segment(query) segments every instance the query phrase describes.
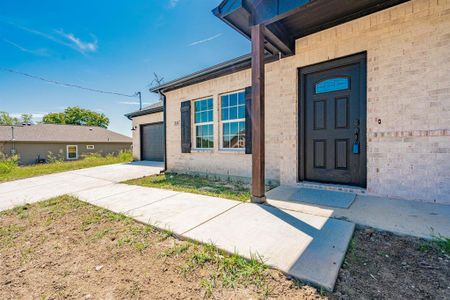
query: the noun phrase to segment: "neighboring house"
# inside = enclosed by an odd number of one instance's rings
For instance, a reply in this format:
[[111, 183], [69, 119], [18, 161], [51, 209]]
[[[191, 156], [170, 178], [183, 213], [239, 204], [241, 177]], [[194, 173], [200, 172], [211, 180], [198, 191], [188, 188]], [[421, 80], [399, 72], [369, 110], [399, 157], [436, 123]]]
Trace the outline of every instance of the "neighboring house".
[[163, 106], [161, 101], [134, 112], [124, 115], [132, 121], [133, 157], [137, 160], [164, 161], [164, 140], [163, 117]]
[[164, 95], [166, 143], [166, 164], [169, 171], [193, 172], [252, 178], [253, 201], [264, 201], [264, 183], [267, 179], [286, 184], [313, 182], [320, 186], [339, 188], [355, 187], [370, 194], [450, 204], [450, 1], [432, 1], [428, 0], [398, 1], [362, 0], [358, 1], [320, 0], [287, 1], [225, 0], [213, 11], [216, 16], [252, 41], [252, 53], [172, 81], [150, 90]]
[[47, 124], [38, 124], [36, 125], [13, 125], [15, 126], [4, 125], [0, 126], [0, 151], [8, 155], [13, 154], [19, 154], [21, 164], [33, 164], [41, 160], [48, 161], [49, 155], [64, 160], [76, 160], [87, 154], [96, 153], [104, 155], [109, 154], [116, 154], [122, 150], [130, 150], [132, 142], [131, 138], [106, 129], [94, 126], [61, 125]]

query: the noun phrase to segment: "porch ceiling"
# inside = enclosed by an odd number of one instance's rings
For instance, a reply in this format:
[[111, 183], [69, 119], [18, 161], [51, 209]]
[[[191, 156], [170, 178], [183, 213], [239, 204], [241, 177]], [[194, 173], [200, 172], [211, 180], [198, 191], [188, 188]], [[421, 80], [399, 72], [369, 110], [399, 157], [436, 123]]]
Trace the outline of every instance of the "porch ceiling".
[[224, 0], [213, 12], [216, 16], [249, 39], [250, 39], [250, 27], [257, 24], [262, 24], [266, 25], [265, 36], [265, 50], [272, 54], [281, 54], [286, 56], [295, 54], [295, 40], [299, 38], [378, 11], [382, 10], [407, 1], [409, 0], [290, 0]]

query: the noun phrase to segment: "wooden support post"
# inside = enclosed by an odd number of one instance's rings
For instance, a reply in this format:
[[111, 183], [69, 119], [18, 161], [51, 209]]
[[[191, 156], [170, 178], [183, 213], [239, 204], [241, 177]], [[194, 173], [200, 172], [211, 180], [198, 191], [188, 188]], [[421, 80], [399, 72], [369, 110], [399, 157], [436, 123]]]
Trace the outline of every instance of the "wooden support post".
[[259, 24], [253, 26], [251, 30], [252, 56], [251, 64], [252, 70], [252, 149], [252, 202], [257, 203], [262, 203], [266, 201], [265, 194], [265, 135], [264, 90], [265, 86], [264, 49], [264, 25]]

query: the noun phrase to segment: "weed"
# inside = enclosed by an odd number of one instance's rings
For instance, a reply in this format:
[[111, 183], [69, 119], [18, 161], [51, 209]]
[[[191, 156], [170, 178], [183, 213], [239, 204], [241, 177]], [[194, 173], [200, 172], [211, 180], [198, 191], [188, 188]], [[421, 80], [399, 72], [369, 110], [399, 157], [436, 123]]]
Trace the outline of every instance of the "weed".
[[23, 249], [20, 251], [22, 260], [27, 260], [32, 253], [33, 253], [33, 248], [29, 247], [24, 249]]
[[432, 243], [436, 245], [439, 249], [448, 255], [450, 255], [450, 238], [445, 237], [441, 235], [434, 235], [432, 241]]
[[19, 162], [19, 156], [17, 155], [6, 156], [6, 155], [0, 152], [0, 174], [9, 174], [14, 171], [17, 167]]
[[14, 240], [19, 236], [19, 234], [25, 231], [25, 227], [16, 225], [12, 224], [14, 225], [5, 226], [1, 226], [0, 229], [0, 245], [4, 246], [8, 246], [12, 244], [13, 244]]
[[18, 206], [12, 209], [12, 210], [20, 219], [24, 219], [24, 218], [28, 217], [28, 214], [30, 206], [29, 204], [25, 204], [25, 205]]
[[129, 236], [125, 236], [117, 241], [117, 245], [121, 247], [127, 245], [129, 245], [133, 247], [137, 250], [141, 252], [148, 248], [149, 247], [149, 243], [147, 241], [143, 240], [137, 240], [134, 238]]
[[228, 181], [222, 180], [216, 178], [194, 175], [171, 173], [165, 173], [167, 174], [154, 175], [125, 182], [125, 183], [137, 185], [153, 187], [167, 189], [177, 191], [188, 192], [212, 196], [225, 198], [242, 201], [248, 201], [250, 198], [250, 190], [248, 185], [242, 183], [229, 180]]
[[210, 297], [211, 297], [216, 286], [215, 282], [215, 278], [203, 278], [200, 283], [203, 288], [205, 288], [205, 297], [209, 298]]
[[162, 240], [164, 240], [170, 237], [174, 237], [174, 235], [175, 235], [173, 231], [166, 229], [160, 231], [160, 235], [162, 236]]
[[134, 241], [132, 244], [133, 247], [137, 250], [141, 252], [148, 248], [149, 247], [149, 243], [148, 242], [143, 240], [144, 241]]
[[206, 265], [210, 265], [214, 267], [216, 271], [202, 282], [207, 291], [207, 295], [211, 293], [211, 289], [215, 287], [220, 283], [220, 287], [234, 288], [240, 285], [245, 287], [249, 285], [254, 285], [259, 289], [263, 287], [266, 282], [266, 271], [267, 267], [262, 261], [261, 257], [252, 254], [250, 261], [240, 256], [236, 253], [232, 255], [228, 255], [211, 244], [195, 246], [194, 250], [188, 260], [187, 264], [183, 270], [188, 272]]
[[426, 252], [430, 250], [432, 248], [430, 244], [430, 242], [426, 241], [428, 242], [423, 242], [419, 244], [418, 250], [422, 252]]
[[180, 243], [182, 244], [177, 244], [173, 247], [166, 250], [162, 252], [157, 256], [161, 257], [169, 257], [176, 256], [188, 250], [190, 246], [188, 243]]
[[96, 240], [101, 239], [111, 232], [111, 228], [107, 228], [103, 229], [96, 231], [92, 237], [91, 238], [91, 239]]

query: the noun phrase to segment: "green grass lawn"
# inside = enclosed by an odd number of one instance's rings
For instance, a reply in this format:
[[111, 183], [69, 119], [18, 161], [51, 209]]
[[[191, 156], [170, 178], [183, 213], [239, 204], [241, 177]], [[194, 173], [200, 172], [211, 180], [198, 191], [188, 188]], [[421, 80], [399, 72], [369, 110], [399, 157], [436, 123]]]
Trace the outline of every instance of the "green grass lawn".
[[50, 163], [25, 166], [18, 166], [5, 173], [0, 173], [0, 182], [10, 181], [42, 175], [66, 171], [111, 164], [127, 162], [132, 161], [132, 155], [130, 151], [126, 151], [114, 156], [112, 155], [108, 155], [104, 157], [97, 155], [91, 155], [79, 160], [73, 161], [61, 161]]
[[148, 176], [143, 178], [126, 181], [127, 184], [166, 189], [177, 191], [201, 194], [211, 196], [241, 201], [249, 201], [251, 196], [250, 189], [250, 185], [241, 182], [220, 180], [220, 179], [202, 176], [182, 174], [172, 173], [167, 173], [165, 174]]

